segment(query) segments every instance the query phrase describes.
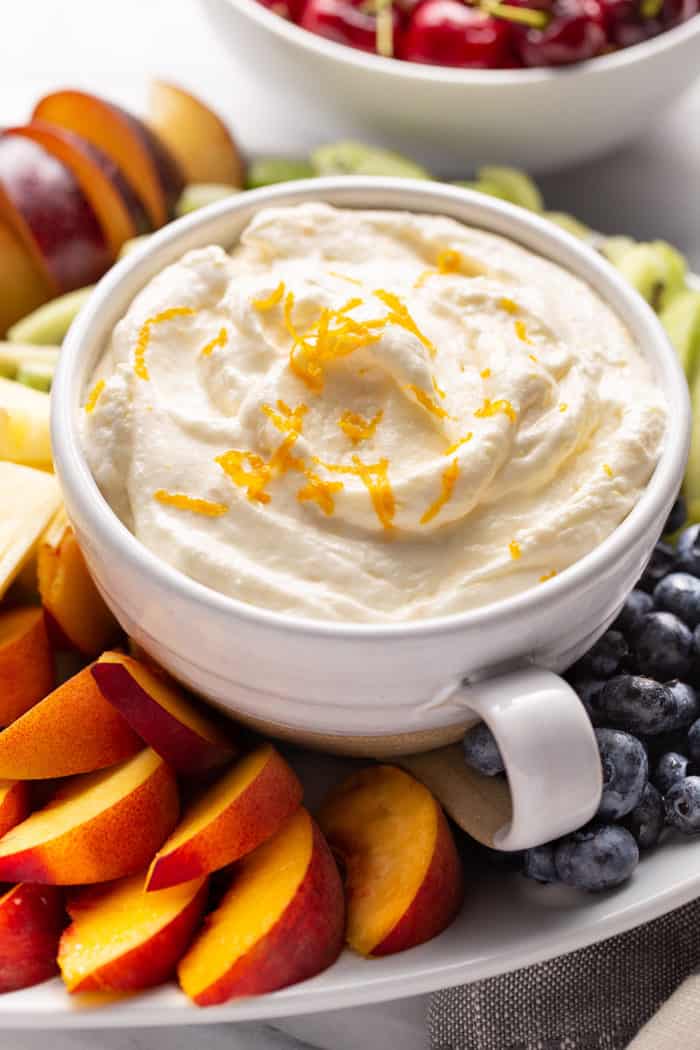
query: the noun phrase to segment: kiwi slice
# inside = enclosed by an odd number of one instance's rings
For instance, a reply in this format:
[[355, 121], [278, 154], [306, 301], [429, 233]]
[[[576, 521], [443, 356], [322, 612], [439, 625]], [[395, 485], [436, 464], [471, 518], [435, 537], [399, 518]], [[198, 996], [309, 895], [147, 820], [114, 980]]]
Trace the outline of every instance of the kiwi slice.
[[538, 188], [530, 177], [523, 172], [515, 168], [503, 166], [487, 166], [479, 169], [477, 173], [478, 180], [498, 188], [505, 199], [514, 204], [535, 212], [541, 212], [544, 207], [543, 198]]
[[7, 341], [14, 343], [45, 345], [57, 345], [61, 343], [74, 319], [92, 292], [94, 286], [89, 286], [58, 297], [39, 307], [10, 328], [7, 333]]
[[659, 317], [671, 342], [675, 348], [689, 384], [692, 388], [698, 369], [698, 362], [700, 358], [700, 292], [687, 289], [674, 296], [660, 312]]
[[273, 157], [266, 157], [253, 160], [248, 169], [246, 184], [248, 189], [253, 189], [284, 182], [312, 178], [316, 173], [308, 161], [300, 159]]
[[320, 176], [343, 175], [388, 176], [427, 179], [432, 178], [425, 168], [397, 153], [352, 141], [346, 141], [318, 147], [312, 154], [310, 160], [315, 174]]
[[638, 243], [622, 253], [620, 259], [611, 259], [616, 267], [655, 310], [661, 310], [685, 287], [686, 264], [682, 255], [669, 245], [663, 242]]
[[181, 217], [208, 205], [219, 201], [240, 192], [240, 188], [229, 185], [212, 183], [193, 183], [186, 186], [175, 206], [175, 213], [177, 217]]

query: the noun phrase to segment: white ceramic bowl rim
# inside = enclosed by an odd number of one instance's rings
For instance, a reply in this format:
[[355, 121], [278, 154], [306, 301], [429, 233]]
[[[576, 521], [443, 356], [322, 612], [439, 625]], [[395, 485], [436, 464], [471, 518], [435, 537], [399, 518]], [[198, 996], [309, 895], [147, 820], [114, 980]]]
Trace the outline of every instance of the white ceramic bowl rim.
[[385, 75], [396, 79], [468, 85], [489, 85], [495, 88], [551, 83], [552, 90], [557, 90], [556, 81], [561, 77], [592, 76], [639, 63], [655, 55], [673, 48], [700, 31], [700, 14], [693, 16], [685, 22], [641, 43], [568, 66], [497, 70], [465, 69], [409, 62], [368, 53], [317, 35], [276, 14], [255, 0], [225, 0], [230, 4], [239, 8], [245, 15], [295, 46], [315, 51], [328, 58], [356, 68], [359, 74], [366, 72]]
[[[349, 176], [287, 183], [244, 193], [202, 209], [163, 228], [106, 273], [71, 328], [63, 346], [52, 391], [52, 442], [58, 471], [91, 531], [108, 533], [110, 541], [141, 575], [155, 577], [163, 589], [186, 594], [193, 603], [270, 627], [308, 635], [356, 638], [424, 637], [449, 630], [487, 625], [524, 614], [579, 588], [589, 578], [606, 572], [640, 532], [660, 529], [662, 508], [674, 498], [682, 478], [689, 440], [690, 412], [686, 381], [675, 354], [651, 308], [598, 253], [548, 221], [525, 210], [475, 192], [418, 180]], [[160, 559], [126, 528], [103, 497], [89, 469], [80, 440], [74, 378], [84, 349], [102, 328], [110, 299], [120, 303], [125, 281], [143, 287], [135, 278], [141, 273], [154, 273], [153, 257], [170, 253], [177, 244], [200, 229], [215, 227], [240, 211], [256, 211], [263, 207], [329, 199], [340, 206], [352, 206], [352, 197], [361, 192], [376, 199], [361, 206], [431, 212], [450, 211], [450, 204], [469, 204], [472, 211], [483, 215], [485, 230], [507, 223], [511, 238], [525, 244], [535, 239], [548, 245], [550, 258], [578, 261], [582, 277], [586, 270], [606, 287], [646, 336], [645, 350], [661, 373], [670, 408], [664, 449], [649, 483], [631, 512], [600, 545], [541, 587], [535, 587], [511, 597], [458, 614], [399, 623], [348, 623], [291, 616], [228, 597], [199, 583]], [[218, 240], [210, 233], [199, 244]], [[568, 262], [558, 263], [576, 272]]]

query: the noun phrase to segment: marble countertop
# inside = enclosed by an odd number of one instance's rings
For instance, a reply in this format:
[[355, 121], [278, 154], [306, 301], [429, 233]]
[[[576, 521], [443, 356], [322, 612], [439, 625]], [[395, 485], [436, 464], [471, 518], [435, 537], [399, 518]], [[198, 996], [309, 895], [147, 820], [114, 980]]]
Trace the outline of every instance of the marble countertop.
[[[282, 110], [265, 86], [264, 73], [253, 83], [210, 31], [195, 0], [24, 0], [15, 4], [0, 36], [0, 122], [7, 124], [25, 121], [40, 93], [61, 86], [85, 86], [140, 110], [143, 105], [148, 75], [159, 75], [192, 87], [226, 116], [248, 151], [290, 153], [343, 135], [343, 128], [326, 126], [314, 118], [312, 102], [307, 111], [292, 113]], [[700, 271], [700, 209], [694, 200], [700, 163], [700, 82], [640, 141], [612, 155], [569, 172], [540, 180], [549, 207], [570, 211], [601, 231], [667, 239], [681, 248], [696, 269]], [[309, 1016], [262, 1025], [51, 1033], [52, 1050], [186, 1050], [196, 1041], [201, 1050], [297, 1050], [306, 1046], [338, 1050], [392, 1046], [407, 1050], [426, 1050], [425, 1022], [426, 996], [383, 1005]], [[0, 1050], [40, 1050], [46, 1040], [43, 1033], [0, 1033]]]

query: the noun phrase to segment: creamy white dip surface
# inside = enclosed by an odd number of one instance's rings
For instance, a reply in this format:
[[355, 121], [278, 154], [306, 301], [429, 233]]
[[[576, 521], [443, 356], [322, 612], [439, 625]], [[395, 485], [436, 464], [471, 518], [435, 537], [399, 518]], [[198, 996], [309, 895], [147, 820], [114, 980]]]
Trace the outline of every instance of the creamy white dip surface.
[[91, 468], [105, 498], [136, 537], [166, 562], [211, 588], [248, 603], [304, 617], [341, 621], [390, 622], [456, 613], [541, 585], [601, 543], [632, 509], [653, 471], [663, 443], [666, 407], [649, 367], [615, 313], [584, 283], [558, 266], [507, 240], [435, 215], [341, 210], [316, 203], [262, 211], [252, 220], [231, 256], [218, 246], [190, 252], [147, 284], [118, 324], [84, 401], [83, 440]]

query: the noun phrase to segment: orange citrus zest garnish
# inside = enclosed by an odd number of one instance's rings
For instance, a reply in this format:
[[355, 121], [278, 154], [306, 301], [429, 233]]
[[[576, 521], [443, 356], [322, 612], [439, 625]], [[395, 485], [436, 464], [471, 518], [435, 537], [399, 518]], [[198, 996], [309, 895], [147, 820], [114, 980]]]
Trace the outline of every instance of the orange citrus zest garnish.
[[365, 419], [361, 414], [346, 410], [342, 415], [338, 423], [338, 425], [345, 435], [355, 444], [369, 439], [375, 433], [377, 426], [383, 417], [383, 412], [380, 410], [371, 420]]
[[500, 399], [492, 402], [488, 397], [484, 402], [483, 406], [474, 413], [475, 417], [480, 418], [486, 418], [502, 413], [506, 415], [512, 424], [516, 421], [517, 415], [510, 402], [505, 399]]
[[427, 524], [437, 516], [443, 507], [451, 497], [457, 480], [459, 475], [459, 463], [455, 458], [446, 468], [441, 477], [441, 493], [420, 519], [420, 523], [423, 525]]
[[137, 377], [147, 381], [150, 377], [145, 360], [145, 355], [149, 345], [153, 326], [163, 323], [175, 318], [194, 315], [196, 311], [189, 307], [172, 307], [161, 312], [145, 321], [140, 329], [134, 353], [134, 371]]
[[253, 299], [252, 306], [258, 311], [263, 312], [271, 309], [275, 306], [280, 303], [285, 293], [285, 284], [283, 280], [278, 285], [269, 296], [261, 299]]
[[396, 508], [392, 489], [388, 476], [389, 461], [384, 458], [373, 464], [365, 464], [355, 454], [352, 458], [353, 466], [326, 463], [316, 457], [313, 460], [330, 472], [353, 475], [359, 477], [369, 492], [373, 507], [378, 518], [385, 530], [390, 531], [394, 528], [393, 523]]
[[227, 513], [229, 507], [225, 504], [211, 501], [204, 499], [191, 497], [185, 494], [169, 492], [163, 489], [159, 489], [154, 494], [154, 499], [164, 505], [171, 506], [183, 510], [188, 510], [207, 517], [218, 517]]
[[85, 412], [90, 415], [94, 410], [105, 387], [105, 380], [99, 380], [92, 389], [85, 404]]
[[220, 347], [225, 347], [228, 342], [228, 332], [223, 326], [219, 331], [218, 335], [204, 346], [200, 352], [200, 356], [207, 357], [211, 355], [215, 348]]

